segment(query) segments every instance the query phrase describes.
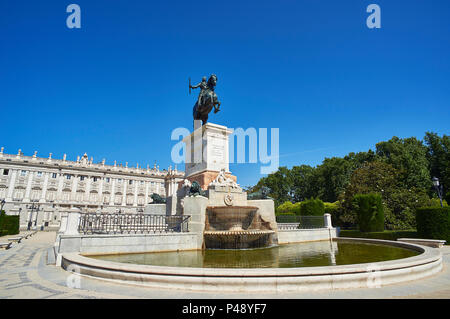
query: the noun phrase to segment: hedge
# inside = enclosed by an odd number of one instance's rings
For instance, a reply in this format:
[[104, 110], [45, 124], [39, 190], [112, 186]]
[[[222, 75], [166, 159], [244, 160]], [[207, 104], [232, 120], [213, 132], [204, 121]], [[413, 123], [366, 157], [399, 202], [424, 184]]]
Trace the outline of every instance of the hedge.
[[10, 216], [6, 215], [4, 211], [1, 211], [0, 216], [0, 236], [18, 234], [19, 232], [19, 216]]
[[357, 217], [357, 223], [361, 232], [371, 232], [384, 231], [384, 210], [382, 202], [381, 195], [372, 193], [367, 194], [358, 194], [353, 197], [353, 207], [355, 208]]
[[323, 216], [325, 212], [325, 206], [322, 200], [318, 199], [311, 199], [303, 201], [300, 207], [300, 215], [303, 216]]
[[450, 241], [450, 207], [428, 207], [420, 208], [416, 210], [416, 214], [417, 232], [419, 238], [432, 239], [441, 239], [446, 240], [448, 244]]
[[277, 214], [286, 213], [291, 213], [297, 215], [301, 214], [300, 213], [301, 202], [295, 203], [294, 205], [291, 201], [287, 201], [282, 204], [278, 206], [276, 210]]
[[399, 238], [418, 238], [417, 233], [415, 229], [407, 230], [388, 230], [380, 232], [361, 232], [358, 230], [343, 230], [341, 229], [339, 233], [339, 237], [362, 238], [376, 239], [389, 240], [395, 241]]

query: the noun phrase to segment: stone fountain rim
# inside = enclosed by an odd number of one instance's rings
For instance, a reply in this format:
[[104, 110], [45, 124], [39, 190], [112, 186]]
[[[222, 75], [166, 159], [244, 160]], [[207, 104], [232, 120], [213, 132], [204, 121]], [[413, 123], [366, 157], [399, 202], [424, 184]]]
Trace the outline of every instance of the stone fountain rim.
[[62, 267], [66, 270], [71, 266], [76, 266], [80, 275], [114, 282], [132, 284], [156, 288], [178, 289], [195, 291], [262, 292], [276, 292], [328, 290], [350, 288], [373, 288], [374, 279], [379, 279], [378, 283], [382, 286], [416, 280], [434, 275], [443, 269], [441, 252], [437, 249], [415, 244], [381, 240], [365, 240], [358, 238], [345, 238], [345, 241], [365, 242], [379, 244], [385, 244], [412, 249], [423, 253], [416, 256], [389, 261], [364, 264], [356, 264], [337, 266], [309, 267], [299, 268], [259, 268], [255, 269], [170, 267], [128, 264], [98, 260], [82, 256], [78, 253], [68, 253], [62, 255]]
[[[419, 255], [400, 259], [371, 263], [352, 264], [346, 265], [309, 267], [287, 268], [211, 268], [177, 267], [130, 264], [109, 261], [99, 260], [83, 256], [79, 253], [69, 253], [63, 254], [62, 258], [68, 263], [111, 271], [119, 271], [129, 273], [151, 274], [156, 275], [215, 277], [267, 277], [290, 276], [318, 276], [340, 274], [353, 274], [363, 272], [367, 272], [367, 268], [376, 265], [378, 271], [384, 271], [408, 268], [435, 262], [442, 259], [442, 255], [439, 250], [425, 246], [414, 244], [393, 241], [373, 239], [351, 238], [342, 238], [342, 241], [363, 242], [369, 243], [382, 244], [409, 249], [421, 252]], [[341, 241], [340, 237], [332, 240]]]

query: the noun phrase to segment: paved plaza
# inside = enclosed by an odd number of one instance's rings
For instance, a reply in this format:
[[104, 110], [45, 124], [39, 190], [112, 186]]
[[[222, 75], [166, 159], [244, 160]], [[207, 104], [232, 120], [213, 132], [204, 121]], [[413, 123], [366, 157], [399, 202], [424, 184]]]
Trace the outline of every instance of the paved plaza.
[[[450, 299], [450, 245], [442, 248], [444, 268], [442, 272], [434, 276], [422, 280], [379, 288], [355, 289], [299, 293], [285, 293], [281, 294], [265, 293], [232, 293], [190, 292], [178, 290], [158, 289], [115, 283], [92, 278], [81, 277], [79, 281], [79, 288], [70, 288], [74, 281], [71, 274], [54, 265], [47, 265], [47, 252], [52, 246], [56, 236], [56, 232], [40, 232], [18, 243], [13, 243], [11, 248], [7, 250], [0, 250], [0, 299], [34, 299], [45, 298], [68, 299], [126, 298], [179, 299], [209, 299], [246, 298], [268, 299], [281, 298], [356, 298], [441, 298]], [[7, 241], [7, 238], [12, 236], [0, 237], [0, 241]]]

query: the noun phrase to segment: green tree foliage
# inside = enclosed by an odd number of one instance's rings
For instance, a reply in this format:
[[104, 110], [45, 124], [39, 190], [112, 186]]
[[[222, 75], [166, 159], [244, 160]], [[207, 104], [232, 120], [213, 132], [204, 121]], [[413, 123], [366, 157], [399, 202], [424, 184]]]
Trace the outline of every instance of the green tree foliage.
[[[450, 197], [450, 136], [446, 135], [439, 137], [436, 133], [426, 132], [424, 139], [424, 141], [427, 146], [427, 158], [429, 162], [430, 173], [431, 177], [437, 177], [443, 185], [444, 189], [444, 194], [446, 194], [447, 202], [450, 200], [449, 195]], [[435, 195], [433, 190], [433, 195]]]
[[251, 191], [255, 191], [265, 185], [272, 190], [270, 196], [275, 199], [276, 207], [287, 201], [295, 203], [304, 201], [309, 198], [317, 198], [330, 203], [339, 201], [338, 209], [334, 209], [332, 216], [339, 226], [347, 226], [354, 225], [356, 221], [356, 215], [352, 207], [352, 196], [359, 193], [365, 194], [373, 192], [380, 193], [385, 210], [386, 224], [386, 229], [403, 229], [415, 226], [414, 210], [420, 206], [429, 206], [429, 196], [437, 197], [431, 185], [431, 176], [437, 176], [444, 186], [444, 193], [448, 202], [450, 201], [450, 137], [446, 135], [440, 137], [434, 133], [427, 132], [422, 142], [414, 137], [401, 139], [397, 137], [376, 144], [376, 152], [370, 150], [366, 152], [350, 153], [342, 158], [337, 157], [327, 158], [319, 165], [314, 167], [306, 165], [295, 166], [290, 169], [281, 166], [278, 171], [261, 179]]
[[303, 202], [302, 203], [300, 207], [300, 215], [303, 216], [323, 216], [325, 212], [325, 206], [322, 200], [318, 199], [310, 199]]
[[384, 207], [383, 207], [381, 195], [372, 193], [368, 194], [358, 194], [353, 197], [353, 205], [357, 214], [357, 223], [361, 232], [375, 232], [384, 230]]
[[300, 202], [312, 197], [317, 193], [317, 186], [316, 179], [315, 168], [308, 165], [302, 165], [300, 166], [293, 166], [291, 171], [293, 198], [292, 198], [294, 202]]
[[383, 161], [374, 161], [363, 166], [353, 172], [350, 182], [342, 197], [343, 201], [343, 210], [339, 218], [343, 224], [352, 225], [356, 223], [356, 211], [352, 199], [357, 194], [362, 194], [377, 193], [381, 195], [385, 213], [385, 229], [409, 229], [415, 227], [414, 211], [418, 207], [423, 206], [428, 204], [429, 200], [425, 190], [414, 188], [407, 188], [400, 180], [401, 173], [391, 165]]
[[259, 189], [263, 186], [269, 187], [272, 192], [268, 195], [274, 199], [276, 207], [283, 203], [287, 201], [292, 201], [293, 184], [292, 180], [291, 171], [286, 167], [281, 167], [274, 173], [270, 174], [266, 177], [263, 177], [258, 183], [255, 190]]
[[319, 189], [317, 196], [324, 201], [329, 202], [333, 202], [337, 200], [340, 193], [344, 190], [348, 183], [353, 167], [351, 162], [342, 158], [334, 157], [332, 158], [326, 158], [321, 165], [317, 167], [317, 182]]
[[410, 188], [428, 189], [431, 185], [431, 180], [427, 155], [427, 147], [422, 142], [414, 137], [403, 139], [397, 137], [393, 137], [388, 141], [376, 144], [376, 152], [380, 159], [393, 166], [399, 173], [399, 180], [405, 187]]

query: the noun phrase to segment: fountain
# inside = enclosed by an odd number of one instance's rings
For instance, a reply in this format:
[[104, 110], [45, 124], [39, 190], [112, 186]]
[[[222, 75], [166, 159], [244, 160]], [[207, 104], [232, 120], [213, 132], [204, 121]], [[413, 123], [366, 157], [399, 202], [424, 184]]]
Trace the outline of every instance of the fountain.
[[264, 221], [258, 213], [258, 207], [248, 206], [234, 206], [230, 207], [224, 206], [209, 206], [207, 210], [204, 235], [205, 245], [206, 248], [221, 249], [235, 249], [258, 248], [271, 246], [273, 242], [272, 238], [275, 233], [270, 227], [269, 223]]
[[[368, 239], [343, 239], [337, 237], [337, 230], [331, 226], [331, 216], [324, 215], [323, 227], [315, 229], [279, 229], [275, 219], [274, 202], [271, 198], [247, 196], [228, 169], [228, 135], [232, 132], [223, 126], [206, 123], [184, 139], [186, 143], [186, 179], [179, 181], [169, 175], [166, 179], [168, 194], [166, 208], [167, 215], [159, 215], [165, 218], [176, 215], [184, 220], [189, 218], [188, 231], [174, 231], [147, 233], [107, 234], [78, 234], [79, 213], [70, 213], [63, 224], [54, 249], [57, 253], [56, 263], [68, 271], [76, 267], [81, 275], [158, 288], [181, 289], [218, 292], [273, 292], [277, 293], [365, 287], [372, 287], [374, 275], [384, 285], [415, 280], [433, 275], [442, 270], [442, 256], [439, 251], [426, 247], [407, 243]], [[205, 156], [198, 162], [192, 160], [203, 147]], [[202, 187], [191, 193], [192, 184]]]

